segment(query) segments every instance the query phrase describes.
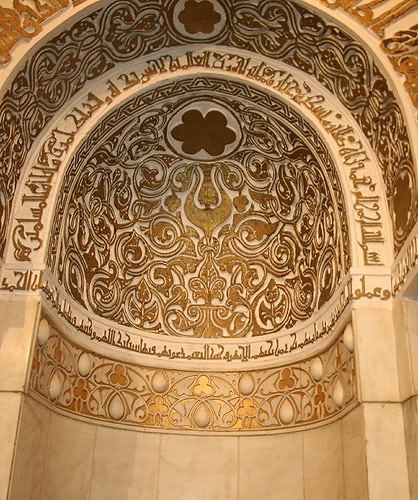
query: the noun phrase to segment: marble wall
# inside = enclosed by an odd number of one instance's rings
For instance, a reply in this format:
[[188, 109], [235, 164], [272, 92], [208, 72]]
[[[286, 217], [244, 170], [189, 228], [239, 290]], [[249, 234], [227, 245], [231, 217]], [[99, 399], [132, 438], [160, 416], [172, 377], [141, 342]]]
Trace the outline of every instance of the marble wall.
[[9, 500], [178, 500], [182, 499], [205, 500], [367, 500], [366, 461], [364, 447], [362, 408], [358, 407], [342, 419], [324, 427], [292, 433], [238, 437], [206, 436], [149, 433], [117, 429], [75, 420], [52, 412], [27, 396], [23, 406]]

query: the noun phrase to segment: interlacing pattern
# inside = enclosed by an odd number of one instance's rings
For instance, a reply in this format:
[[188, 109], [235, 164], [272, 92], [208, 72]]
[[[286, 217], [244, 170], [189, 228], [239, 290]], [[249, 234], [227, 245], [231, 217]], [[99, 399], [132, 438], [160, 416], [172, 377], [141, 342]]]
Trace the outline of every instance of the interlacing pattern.
[[282, 102], [245, 84], [207, 77], [186, 79], [162, 86], [129, 102], [105, 120], [86, 140], [69, 167], [60, 195], [49, 252], [49, 265], [72, 298], [99, 316], [143, 331], [179, 336], [212, 337], [241, 337], [271, 334], [307, 319], [330, 299], [349, 266], [349, 241], [341, 187], [334, 166], [325, 146], [309, 125]]
[[[22, 167], [32, 144], [55, 114], [88, 82], [103, 74], [120, 62], [131, 61], [166, 47], [205, 41], [246, 50], [287, 63], [313, 76], [336, 96], [358, 122], [376, 152], [383, 174], [389, 206], [395, 228], [395, 250], [399, 250], [414, 225], [416, 202], [416, 183], [409, 142], [403, 117], [385, 78], [362, 46], [337, 27], [327, 23], [317, 15], [289, 1], [262, 1], [257, 3], [221, 0], [209, 2], [194, 2], [161, 0], [152, 2], [122, 0], [110, 4], [85, 17], [72, 27], [41, 47], [15, 77], [0, 106], [0, 244], [0, 253], [3, 254], [13, 198]], [[207, 23], [199, 24], [192, 8], [204, 8], [210, 12]], [[28, 254], [17, 246], [14, 253], [18, 260], [30, 260]], [[404, 193], [413, 193], [405, 198]]]

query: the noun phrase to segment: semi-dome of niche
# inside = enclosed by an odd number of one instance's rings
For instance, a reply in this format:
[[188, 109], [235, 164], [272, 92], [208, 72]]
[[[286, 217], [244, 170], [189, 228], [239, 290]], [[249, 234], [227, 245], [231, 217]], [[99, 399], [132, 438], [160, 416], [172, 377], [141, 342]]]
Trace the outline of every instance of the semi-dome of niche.
[[307, 320], [330, 299], [349, 266], [349, 243], [340, 182], [326, 146], [308, 123], [290, 107], [273, 95], [241, 82], [212, 77], [175, 79], [138, 95], [107, 116], [79, 147], [70, 162], [59, 196], [49, 249], [48, 265], [67, 294], [88, 311], [113, 322], [150, 333], [190, 337], [243, 337], [273, 334]]

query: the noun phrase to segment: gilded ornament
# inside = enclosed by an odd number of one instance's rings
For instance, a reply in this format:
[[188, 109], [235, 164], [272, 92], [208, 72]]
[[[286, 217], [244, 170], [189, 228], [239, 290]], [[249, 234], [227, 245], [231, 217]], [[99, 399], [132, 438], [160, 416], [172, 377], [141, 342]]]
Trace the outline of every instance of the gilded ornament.
[[[323, 373], [320, 381], [315, 380], [311, 372], [313, 359], [294, 362], [283, 367], [241, 372], [215, 372], [205, 373], [193, 371], [165, 370], [118, 362], [84, 350], [66, 340], [55, 331], [44, 345], [35, 345], [30, 380], [30, 391], [31, 395], [65, 412], [110, 423], [115, 421], [128, 427], [176, 430], [208, 430], [216, 432], [245, 432], [253, 429], [272, 430], [291, 428], [325, 421], [338, 416], [343, 410], [356, 404], [355, 367], [353, 355], [345, 346], [342, 338], [320, 355], [323, 362]], [[80, 378], [79, 361], [85, 353], [89, 356], [91, 368], [88, 374]]]
[[253, 402], [252, 398], [244, 398], [242, 401], [240, 406], [237, 411], [237, 415], [239, 418], [240, 426], [237, 428], [245, 429], [249, 429], [258, 427], [257, 418], [257, 409]]

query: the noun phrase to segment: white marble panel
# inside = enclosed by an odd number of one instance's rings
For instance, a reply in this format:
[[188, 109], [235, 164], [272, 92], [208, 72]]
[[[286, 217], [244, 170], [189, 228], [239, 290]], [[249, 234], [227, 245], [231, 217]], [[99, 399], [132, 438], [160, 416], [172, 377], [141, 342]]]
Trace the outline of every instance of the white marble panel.
[[161, 435], [161, 454], [159, 472], [159, 489], [158, 500], [235, 500], [237, 496], [237, 437], [174, 435]]
[[287, 434], [252, 436], [239, 438], [239, 500], [303, 500], [303, 432], [294, 432]]

